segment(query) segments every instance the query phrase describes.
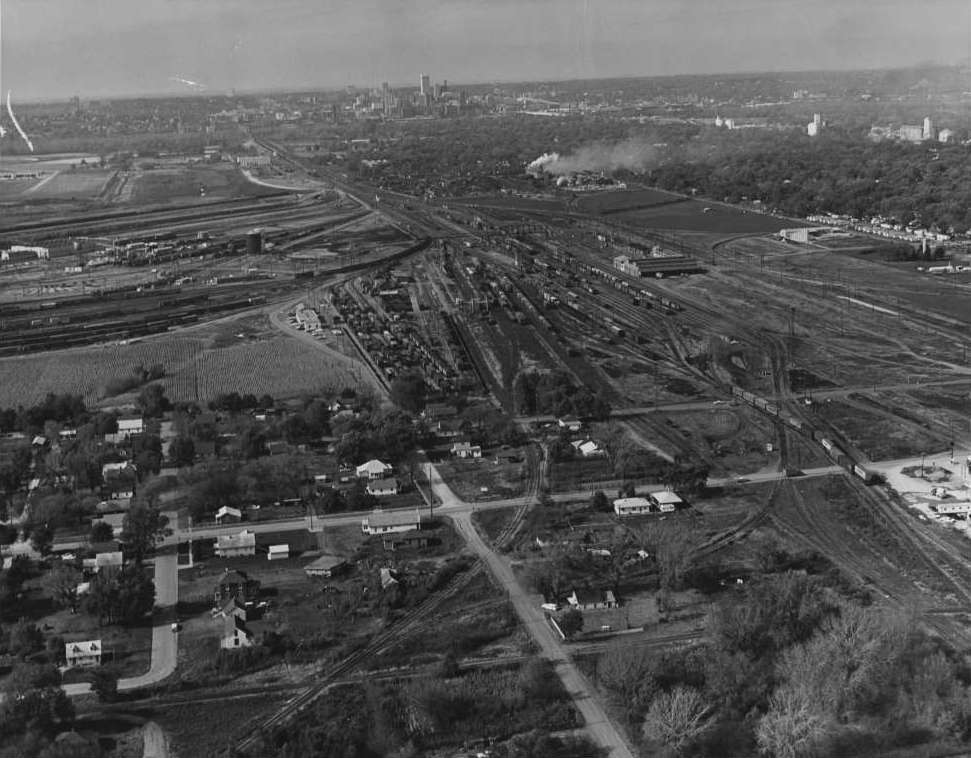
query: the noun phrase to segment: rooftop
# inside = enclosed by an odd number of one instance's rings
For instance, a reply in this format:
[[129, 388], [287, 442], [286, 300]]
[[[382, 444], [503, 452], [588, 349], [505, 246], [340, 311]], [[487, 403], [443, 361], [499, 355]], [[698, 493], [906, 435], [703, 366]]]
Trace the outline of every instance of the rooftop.
[[418, 509], [412, 510], [382, 511], [377, 509], [364, 519], [370, 527], [387, 527], [408, 525], [421, 523], [421, 516]]

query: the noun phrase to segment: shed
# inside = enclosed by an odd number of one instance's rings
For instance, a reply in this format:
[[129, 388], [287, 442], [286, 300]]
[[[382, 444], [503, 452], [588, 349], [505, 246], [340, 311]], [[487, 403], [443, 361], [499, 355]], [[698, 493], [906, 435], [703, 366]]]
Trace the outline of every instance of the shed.
[[281, 544], [270, 545], [268, 548], [268, 560], [289, 559], [289, 545], [285, 543]]
[[348, 565], [344, 559], [338, 556], [330, 555], [322, 555], [304, 567], [305, 573], [309, 576], [317, 576], [330, 578], [347, 569]]

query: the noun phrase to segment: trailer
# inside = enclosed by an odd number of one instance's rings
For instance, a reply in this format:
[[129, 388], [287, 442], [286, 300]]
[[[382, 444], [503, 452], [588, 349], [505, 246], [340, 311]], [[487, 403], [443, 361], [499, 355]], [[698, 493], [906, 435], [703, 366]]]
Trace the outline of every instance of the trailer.
[[821, 438], [818, 440], [822, 446], [828, 453], [832, 453], [834, 447], [834, 443], [826, 438]]

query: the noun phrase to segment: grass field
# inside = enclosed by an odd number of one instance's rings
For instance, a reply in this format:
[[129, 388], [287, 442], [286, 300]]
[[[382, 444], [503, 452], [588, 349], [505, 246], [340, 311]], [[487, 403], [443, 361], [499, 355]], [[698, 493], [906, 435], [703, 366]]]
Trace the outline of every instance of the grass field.
[[[612, 218], [618, 221], [653, 228], [732, 234], [750, 234], [773, 233], [781, 229], [800, 225], [798, 222], [753, 212], [747, 212], [719, 204], [709, 204], [704, 201], [686, 199], [679, 203], [666, 204], [662, 206], [612, 214]], [[710, 212], [705, 212], [704, 208], [711, 208]]]
[[29, 179], [18, 179], [14, 180], [6, 180], [0, 181], [0, 201], [20, 199], [24, 192], [33, 186], [37, 184], [39, 180]]
[[51, 198], [72, 199], [90, 199], [96, 197], [102, 190], [105, 184], [114, 172], [109, 170], [87, 169], [83, 171], [72, 172], [68, 171], [61, 171], [47, 181], [43, 180], [32, 188], [26, 191], [23, 196], [26, 199], [47, 199]]
[[34, 404], [50, 392], [80, 394], [91, 404], [104, 398], [106, 384], [111, 380], [128, 376], [135, 366], [163, 365], [166, 373], [163, 384], [170, 399], [204, 403], [221, 393], [232, 392], [260, 394], [267, 393], [279, 399], [315, 390], [358, 386], [358, 378], [323, 353], [297, 340], [281, 336], [262, 335], [255, 339], [234, 339], [231, 344], [215, 346], [207, 336], [162, 337], [128, 345], [112, 345], [0, 360], [0, 407]]
[[[135, 204], [158, 203], [196, 199], [206, 199], [273, 194], [279, 191], [261, 186], [247, 180], [241, 172], [231, 167], [198, 167], [197, 166], [148, 170], [135, 178], [131, 199]], [[200, 194], [201, 187], [205, 187], [205, 197]]]

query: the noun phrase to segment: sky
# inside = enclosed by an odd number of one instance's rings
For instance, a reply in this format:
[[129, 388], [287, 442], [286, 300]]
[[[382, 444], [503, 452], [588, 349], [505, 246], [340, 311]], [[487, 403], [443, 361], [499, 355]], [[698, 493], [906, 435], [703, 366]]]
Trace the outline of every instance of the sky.
[[573, 0], [0, 0], [0, 86], [22, 100], [166, 93], [192, 89], [176, 79], [198, 82], [213, 92], [379, 85], [383, 81], [416, 87], [420, 72], [453, 83], [666, 75], [670, 74], [899, 67], [921, 62], [957, 63], [971, 58], [971, 2], [967, 0]]

